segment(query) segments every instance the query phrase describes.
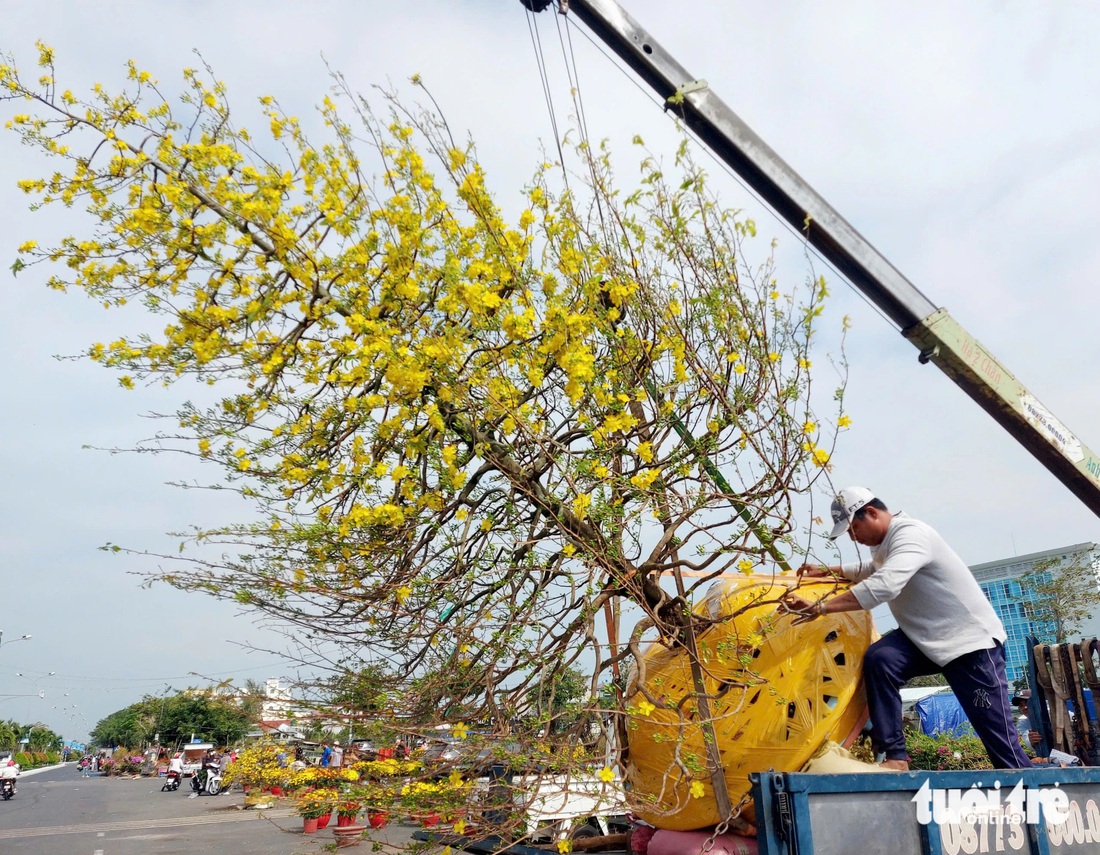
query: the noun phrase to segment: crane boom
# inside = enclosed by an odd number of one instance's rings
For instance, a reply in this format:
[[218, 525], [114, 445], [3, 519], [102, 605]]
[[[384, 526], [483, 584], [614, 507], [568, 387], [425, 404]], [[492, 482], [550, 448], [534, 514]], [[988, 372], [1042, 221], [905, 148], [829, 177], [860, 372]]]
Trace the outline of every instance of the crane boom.
[[[573, 14], [675, 110], [688, 127], [770, 205], [777, 213], [805, 235], [811, 245], [886, 314], [904, 336], [918, 348], [920, 363], [934, 363], [1093, 511], [1100, 517], [1100, 459], [1046, 408], [997, 359], [942, 308], [938, 308], [905, 277], [731, 110], [703, 81], [696, 80], [614, 0], [559, 0], [559, 12]], [[520, 0], [530, 8], [545, 9], [549, 0]]]

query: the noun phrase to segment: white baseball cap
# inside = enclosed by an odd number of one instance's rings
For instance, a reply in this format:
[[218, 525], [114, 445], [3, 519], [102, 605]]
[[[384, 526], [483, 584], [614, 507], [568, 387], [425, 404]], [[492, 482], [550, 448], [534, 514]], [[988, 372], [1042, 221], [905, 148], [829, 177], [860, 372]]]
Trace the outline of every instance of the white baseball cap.
[[874, 494], [866, 487], [853, 486], [841, 490], [834, 499], [831, 505], [831, 514], [834, 525], [829, 536], [830, 540], [838, 538], [848, 530], [854, 514], [875, 498]]

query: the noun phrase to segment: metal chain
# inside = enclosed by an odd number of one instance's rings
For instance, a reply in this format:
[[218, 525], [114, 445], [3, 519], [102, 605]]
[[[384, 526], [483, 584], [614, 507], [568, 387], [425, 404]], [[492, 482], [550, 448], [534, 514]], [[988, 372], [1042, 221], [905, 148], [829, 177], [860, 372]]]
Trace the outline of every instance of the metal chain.
[[715, 844], [717, 837], [725, 834], [728, 830], [730, 825], [738, 818], [744, 807], [749, 802], [749, 795], [745, 794], [738, 803], [731, 810], [728, 816], [716, 826], [709, 838], [705, 841], [700, 850], [700, 855], [704, 855], [712, 850]]

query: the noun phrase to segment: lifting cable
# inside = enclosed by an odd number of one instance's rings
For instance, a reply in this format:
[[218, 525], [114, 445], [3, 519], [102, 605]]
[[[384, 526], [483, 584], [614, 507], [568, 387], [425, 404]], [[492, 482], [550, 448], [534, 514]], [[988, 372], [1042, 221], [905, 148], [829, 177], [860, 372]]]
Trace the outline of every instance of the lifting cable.
[[[746, 823], [738, 818], [741, 806], [732, 805], [722, 760], [718, 745], [700, 658], [696, 645], [696, 637], [689, 624], [685, 641], [689, 654], [697, 708], [702, 715], [702, 727], [706, 736], [707, 759], [716, 805], [726, 827], [746, 828]], [[566, 38], [562, 38], [560, 20], [557, 26], [571, 92], [577, 112], [577, 123], [586, 160], [591, 174], [601, 229], [607, 238], [607, 225], [597, 186], [598, 178], [593, 160], [594, 156], [588, 131], [572, 42], [568, 27], [572, 22], [566, 19]], [[617, 621], [613, 615], [607, 613], [608, 632], [617, 631]], [[686, 596], [682, 576], [678, 572], [675, 576], [679, 595]], [[550, 91], [545, 74], [545, 63], [540, 55], [539, 62], [545, 91]], [[609, 637], [613, 653], [617, 648], [617, 638]], [[553, 116], [552, 100], [548, 94], [547, 99]], [[567, 172], [562, 155], [563, 178]], [[561, 149], [560, 142], [556, 139], [560, 155]]]
[[[678, 125], [705, 155], [761, 205], [764, 210], [781, 226], [797, 238], [806, 250], [816, 258], [840, 280], [848, 284], [852, 291], [870, 308], [891, 326], [896, 326], [886, 313], [858, 289], [853, 286], [845, 275], [828, 259], [821, 255], [817, 248], [810, 244], [803, 233], [781, 217], [776, 214], [772, 206], [765, 200], [735, 172], [732, 168], [715, 154], [686, 123], [678, 121]], [[567, 22], [577, 28], [593, 47], [600, 53], [629, 81], [649, 100], [663, 112], [667, 112], [669, 107], [633, 76], [616, 56], [608, 52], [606, 48], [587, 31], [567, 18]]]
[[534, 18], [535, 12], [528, 8], [526, 12], [530, 36], [540, 79], [554, 137], [554, 141], [563, 167], [563, 176], [567, 188], [568, 186], [564, 155], [561, 145], [561, 140], [554, 108], [554, 103], [545, 60], [537, 25]]

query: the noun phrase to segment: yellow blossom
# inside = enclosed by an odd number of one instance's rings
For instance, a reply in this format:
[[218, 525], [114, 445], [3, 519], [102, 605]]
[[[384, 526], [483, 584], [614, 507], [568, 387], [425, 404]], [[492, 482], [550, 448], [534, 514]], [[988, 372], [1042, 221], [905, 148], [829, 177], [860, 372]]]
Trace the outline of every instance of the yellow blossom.
[[816, 448], [812, 454], [812, 459], [816, 466], [822, 467], [826, 465], [830, 458], [829, 452], [821, 448]]
[[557, 851], [563, 855], [572, 851], [572, 843], [569, 839], [558, 840], [557, 845]]
[[647, 717], [656, 709], [655, 705], [647, 700], [642, 700], [638, 705], [637, 710], [638, 714], [642, 716]]
[[803, 426], [803, 434], [810, 434], [814, 432], [817, 427], [816, 423], [811, 420], [807, 420]]
[[468, 728], [465, 724], [460, 722], [452, 727], [452, 735], [459, 739], [465, 739], [468, 735]]
[[607, 766], [605, 766], [599, 771], [598, 776], [602, 782], [611, 783], [615, 778], [615, 773]]
[[693, 781], [690, 787], [690, 793], [692, 797], [698, 799], [703, 797], [705, 793], [705, 788], [702, 782], [698, 781]]
[[844, 414], [838, 418], [837, 423], [838, 428], [846, 428], [850, 426], [851, 420], [849, 416]]
[[403, 603], [412, 593], [411, 587], [404, 585], [397, 589], [395, 596], [398, 604]]
[[752, 575], [754, 566], [753, 562], [746, 558], [740, 561], [737, 566], [741, 573], [748, 575]]

